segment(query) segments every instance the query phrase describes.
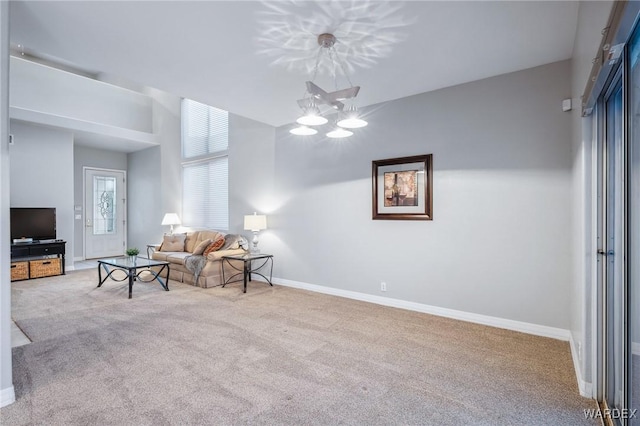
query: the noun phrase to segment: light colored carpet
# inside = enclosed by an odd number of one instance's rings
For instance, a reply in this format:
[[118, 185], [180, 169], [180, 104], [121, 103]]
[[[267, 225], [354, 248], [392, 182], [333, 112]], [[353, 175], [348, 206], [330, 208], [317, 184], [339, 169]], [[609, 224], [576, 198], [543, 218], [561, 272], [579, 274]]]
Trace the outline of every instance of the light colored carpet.
[[16, 402], [0, 410], [0, 422], [4, 425], [203, 425], [207, 424], [502, 425], [599, 424], [585, 421], [583, 410], [596, 407], [593, 401], [579, 397], [568, 344], [560, 341], [279, 286], [253, 282], [243, 295], [240, 283], [224, 288], [203, 289], [172, 282], [168, 293], [156, 283], [134, 285], [133, 299], [128, 299], [126, 283], [109, 282], [97, 289], [97, 270], [71, 272], [65, 276], [12, 283], [13, 317], [34, 343], [13, 349]]

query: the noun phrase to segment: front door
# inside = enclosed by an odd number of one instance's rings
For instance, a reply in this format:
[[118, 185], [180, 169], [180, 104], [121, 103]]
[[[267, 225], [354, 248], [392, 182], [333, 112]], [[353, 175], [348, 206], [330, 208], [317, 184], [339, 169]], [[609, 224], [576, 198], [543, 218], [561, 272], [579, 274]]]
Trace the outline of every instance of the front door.
[[85, 168], [84, 173], [85, 233], [85, 259], [110, 257], [123, 255], [125, 250], [126, 232], [125, 202], [126, 204], [125, 171]]

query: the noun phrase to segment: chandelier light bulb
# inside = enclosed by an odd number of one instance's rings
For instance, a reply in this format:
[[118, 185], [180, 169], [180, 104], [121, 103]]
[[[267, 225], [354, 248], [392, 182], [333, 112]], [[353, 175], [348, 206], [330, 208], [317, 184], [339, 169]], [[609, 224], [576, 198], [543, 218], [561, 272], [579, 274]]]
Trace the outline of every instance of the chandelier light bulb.
[[356, 107], [352, 105], [345, 114], [345, 118], [342, 119], [337, 122], [338, 126], [349, 129], [354, 129], [364, 127], [368, 125], [368, 122], [360, 118]]
[[297, 123], [303, 125], [307, 126], [312, 125], [320, 125], [325, 124], [329, 121], [326, 118], [319, 115], [309, 114], [299, 117], [296, 121]]
[[344, 138], [353, 135], [353, 132], [350, 131], [339, 127], [336, 127], [335, 129], [327, 133], [326, 136], [330, 138]]
[[344, 128], [350, 129], [354, 129], [364, 127], [368, 125], [369, 124], [365, 120], [361, 119], [356, 116], [357, 117], [348, 117], [337, 122], [338, 125]]
[[306, 109], [304, 114], [296, 120], [297, 123], [302, 125], [309, 126], [326, 124], [328, 121], [325, 117], [321, 116], [318, 107], [313, 106]]
[[291, 134], [302, 136], [306, 136], [315, 135], [317, 132], [317, 130], [308, 127], [303, 125], [300, 126], [292, 129], [290, 131]]

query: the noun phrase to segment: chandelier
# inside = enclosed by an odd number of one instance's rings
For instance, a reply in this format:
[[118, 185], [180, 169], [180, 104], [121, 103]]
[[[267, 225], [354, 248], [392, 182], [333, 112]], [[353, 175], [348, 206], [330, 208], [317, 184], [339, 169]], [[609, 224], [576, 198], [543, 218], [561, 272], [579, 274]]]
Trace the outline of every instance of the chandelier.
[[[297, 101], [298, 105], [302, 111], [302, 115], [295, 121], [300, 125], [290, 130], [293, 135], [315, 135], [318, 131], [313, 127], [326, 124], [329, 120], [321, 114], [319, 104], [331, 108], [327, 111], [337, 111], [337, 119], [332, 128], [325, 136], [332, 138], [342, 138], [354, 135], [351, 130], [363, 127], [368, 124], [358, 113], [354, 100], [360, 90], [360, 86], [353, 86], [345, 67], [339, 59], [334, 45], [338, 41], [333, 34], [323, 33], [318, 36], [319, 47], [311, 80], [306, 82], [306, 89], [303, 98]], [[322, 60], [328, 60], [330, 69], [334, 80], [334, 91], [327, 92], [314, 83]], [[338, 89], [338, 76], [341, 72], [350, 86], [343, 89]], [[349, 105], [345, 107], [344, 101], [348, 101]]]

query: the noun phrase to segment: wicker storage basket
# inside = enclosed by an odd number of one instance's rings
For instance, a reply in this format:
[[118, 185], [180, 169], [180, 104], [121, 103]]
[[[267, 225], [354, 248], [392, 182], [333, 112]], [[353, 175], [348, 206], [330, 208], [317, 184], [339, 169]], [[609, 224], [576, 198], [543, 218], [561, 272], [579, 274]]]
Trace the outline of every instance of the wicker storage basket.
[[45, 259], [33, 260], [29, 262], [30, 278], [36, 278], [49, 276], [60, 275], [62, 271], [61, 270], [61, 263], [60, 258], [51, 258]]
[[11, 262], [11, 281], [24, 280], [29, 278], [29, 262], [25, 261], [21, 262]]

